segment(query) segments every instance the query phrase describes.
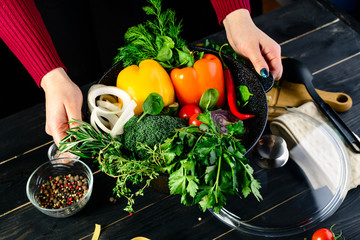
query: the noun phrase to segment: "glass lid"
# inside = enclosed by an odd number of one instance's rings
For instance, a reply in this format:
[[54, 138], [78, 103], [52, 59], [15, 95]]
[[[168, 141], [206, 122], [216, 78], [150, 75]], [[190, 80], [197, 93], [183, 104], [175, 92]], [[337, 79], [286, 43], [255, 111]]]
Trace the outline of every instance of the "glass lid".
[[290, 158], [282, 168], [268, 169], [262, 169], [252, 161], [252, 152], [247, 157], [255, 171], [254, 176], [261, 184], [260, 192], [264, 200], [258, 201], [251, 195], [246, 198], [233, 197], [228, 199], [226, 206], [218, 213], [211, 211], [218, 219], [231, 227], [243, 232], [255, 235], [272, 237], [287, 236], [302, 232], [313, 227], [333, 214], [341, 204], [347, 192], [349, 172], [345, 147], [333, 129], [323, 121], [319, 121], [298, 110], [281, 108], [281, 115], [269, 121], [268, 131], [272, 134], [283, 137], [286, 142]]

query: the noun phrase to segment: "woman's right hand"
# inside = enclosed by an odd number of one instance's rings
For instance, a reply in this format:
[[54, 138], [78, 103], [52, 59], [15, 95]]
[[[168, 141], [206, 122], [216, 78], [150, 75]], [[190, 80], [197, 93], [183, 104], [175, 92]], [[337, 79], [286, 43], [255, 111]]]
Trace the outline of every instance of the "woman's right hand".
[[82, 93], [79, 87], [73, 82], [71, 80], [63, 68], [56, 68], [46, 74], [42, 79], [40, 86], [45, 90], [46, 104], [46, 128], [45, 126], [46, 133], [52, 136], [56, 145], [58, 146], [61, 139], [62, 139], [67, 135], [66, 132], [70, 127], [68, 122], [73, 119], [80, 120], [82, 119], [82, 115], [81, 110], [83, 99]]

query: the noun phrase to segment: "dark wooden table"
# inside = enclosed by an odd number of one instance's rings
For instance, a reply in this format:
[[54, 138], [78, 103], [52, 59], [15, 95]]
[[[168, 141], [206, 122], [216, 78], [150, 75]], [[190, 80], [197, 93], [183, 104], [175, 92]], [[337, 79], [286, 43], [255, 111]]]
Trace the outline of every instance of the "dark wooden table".
[[[28, 177], [41, 163], [48, 161], [46, 153], [53, 140], [44, 132], [45, 115], [44, 105], [40, 104], [11, 116], [0, 120], [1, 129], [0, 134], [0, 239], [91, 239], [95, 224], [100, 224], [102, 228], [100, 239], [130, 239], [137, 236], [142, 236], [153, 239], [264, 239], [264, 237], [249, 235], [230, 228], [222, 223], [209, 212], [201, 212], [197, 206], [187, 207], [181, 205], [179, 197], [158, 193], [151, 189], [146, 190], [145, 196], [136, 198], [135, 213], [131, 216], [123, 211], [126, 202], [121, 198], [115, 204], [109, 202], [114, 184], [113, 180], [98, 170], [96, 165], [87, 160], [94, 172], [94, 189], [90, 201], [82, 211], [72, 217], [63, 219], [51, 218], [41, 213], [32, 206], [26, 196], [25, 188]], [[339, 115], [356, 134], [360, 135], [360, 47], [359, 24], [340, 12], [325, 0], [303, 0], [255, 18], [256, 24], [282, 46], [282, 55], [302, 60], [310, 69], [314, 76], [314, 86], [320, 89], [330, 91], [343, 91], [353, 98], [353, 107], [347, 112]], [[336, 232], [342, 231], [346, 239], [360, 239], [360, 188], [350, 190], [341, 207], [329, 218], [317, 226], [317, 228], [334, 226]], [[273, 239], [310, 239], [315, 228], [294, 236]], [[225, 39], [224, 31], [210, 37]]]

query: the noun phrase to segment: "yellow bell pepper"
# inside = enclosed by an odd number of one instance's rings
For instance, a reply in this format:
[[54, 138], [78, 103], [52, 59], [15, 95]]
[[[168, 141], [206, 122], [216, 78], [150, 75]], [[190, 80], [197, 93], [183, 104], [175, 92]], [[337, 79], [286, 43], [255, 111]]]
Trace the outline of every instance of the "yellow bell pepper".
[[133, 99], [137, 104], [137, 106], [134, 111], [137, 116], [143, 112], [142, 105], [145, 100], [150, 93], [156, 93], [162, 96], [164, 102], [164, 106], [168, 106], [175, 101], [175, 92], [169, 75], [163, 67], [156, 61], [151, 59], [147, 59], [140, 62], [139, 66], [133, 65], [129, 66], [125, 68], [118, 74], [117, 81], [117, 87], [127, 92]]

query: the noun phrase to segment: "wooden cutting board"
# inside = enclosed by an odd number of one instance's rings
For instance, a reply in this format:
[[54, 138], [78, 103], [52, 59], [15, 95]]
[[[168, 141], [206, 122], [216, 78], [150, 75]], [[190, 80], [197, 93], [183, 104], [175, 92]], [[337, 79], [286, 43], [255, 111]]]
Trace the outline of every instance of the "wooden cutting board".
[[[268, 103], [270, 108], [269, 111], [269, 118], [275, 114], [276, 116], [279, 109], [276, 110], [276, 107], [297, 107], [303, 104], [312, 100], [304, 85], [296, 83], [289, 82], [285, 80], [281, 80], [275, 83], [274, 86], [267, 94]], [[345, 112], [349, 110], [352, 106], [352, 99], [348, 94], [340, 92], [330, 92], [316, 89], [317, 92], [323, 100], [331, 106], [335, 111], [340, 112]]]

